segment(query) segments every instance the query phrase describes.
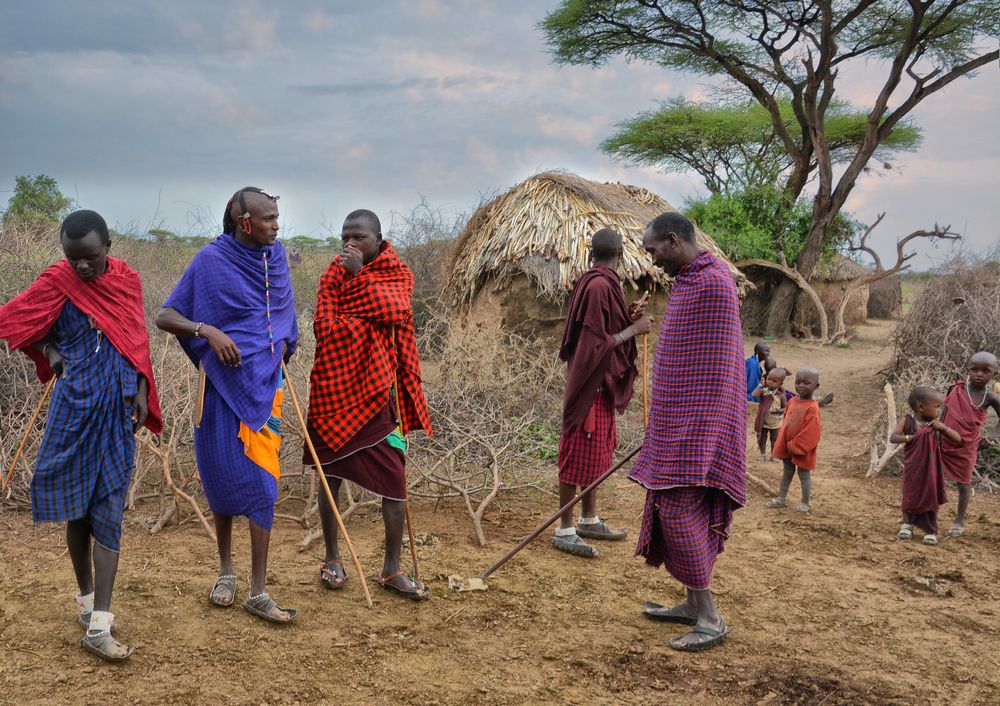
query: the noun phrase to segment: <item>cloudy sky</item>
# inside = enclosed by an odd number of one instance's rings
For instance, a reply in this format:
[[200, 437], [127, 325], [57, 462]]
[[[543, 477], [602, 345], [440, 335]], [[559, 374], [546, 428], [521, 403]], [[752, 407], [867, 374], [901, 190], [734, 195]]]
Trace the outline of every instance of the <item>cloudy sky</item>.
[[[677, 205], [701, 192], [701, 181], [690, 175], [666, 175], [616, 162], [596, 149], [617, 123], [672, 96], [700, 97], [706, 86], [656, 67], [615, 63], [603, 69], [553, 66], [536, 24], [557, 1], [417, 0], [361, 3], [303, 0], [290, 3], [92, 0], [86, 3], [35, 0], [6, 4], [0, 31], [0, 206], [9, 195], [16, 175], [45, 173], [57, 179], [64, 192], [123, 227], [165, 226], [179, 232], [205, 232], [217, 224], [228, 196], [238, 187], [252, 183], [280, 195], [285, 234], [327, 235], [325, 224], [337, 227], [348, 210], [365, 207], [383, 214], [409, 211], [421, 198], [450, 213], [468, 212], [480, 199], [545, 168], [567, 169], [597, 180], [618, 180], [647, 187]], [[926, 135], [921, 152], [900, 156], [891, 171], [863, 177], [847, 207], [864, 221], [887, 211], [874, 243], [889, 254], [896, 236], [939, 222], [965, 234], [967, 244], [980, 249], [1000, 239], [1000, 147], [996, 117], [1000, 111], [1000, 76], [995, 66], [925, 101], [914, 115]], [[861, 73], [841, 84], [840, 95], [863, 106], [874, 88]], [[930, 265], [946, 252], [923, 247], [918, 266]]]

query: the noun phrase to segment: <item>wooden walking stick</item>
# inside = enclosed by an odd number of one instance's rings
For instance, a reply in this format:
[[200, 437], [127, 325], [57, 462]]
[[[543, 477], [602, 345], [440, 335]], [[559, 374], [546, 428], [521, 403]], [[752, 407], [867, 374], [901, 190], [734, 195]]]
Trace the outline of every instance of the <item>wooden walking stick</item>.
[[5, 497], [9, 485], [11, 481], [20, 457], [33, 429], [35, 423], [55, 384], [57, 377], [53, 374], [46, 386], [30, 420], [27, 425], [8, 472], [4, 480], [0, 497]]
[[374, 606], [363, 570], [338, 508], [335, 502], [328, 482], [323, 471], [316, 449], [309, 435], [294, 386], [290, 378], [286, 364], [282, 359], [282, 369], [287, 387], [290, 393], [306, 444], [309, 450], [329, 504], [333, 511], [339, 530], [346, 542], [356, 571], [360, 579], [366, 603], [369, 608]]
[[642, 391], [643, 405], [644, 427], [648, 427], [648, 420], [649, 410], [647, 398], [647, 382], [648, 370], [647, 366], [648, 342], [648, 334], [643, 334], [642, 375]]
[[[405, 517], [413, 564], [413, 580], [418, 581], [418, 563], [416, 545], [408, 493], [408, 483], [404, 462], [404, 487]], [[403, 421], [399, 393], [398, 380], [394, 369], [393, 392], [395, 398], [396, 410], [397, 416], [399, 420], [401, 431]], [[393, 347], [395, 350], [395, 328], [393, 325], [392, 330], [392, 339]]]
[[542, 532], [556, 521], [566, 511], [574, 506], [588, 493], [593, 490], [623, 466], [642, 449], [641, 443], [617, 463], [574, 497], [571, 501], [557, 511], [540, 525], [530, 534], [481, 575], [482, 580], [487, 578], [506, 563]]
[[200, 427], [203, 418], [204, 402], [207, 380], [207, 376], [203, 360], [199, 365], [198, 382], [196, 392], [196, 403], [194, 415], [194, 427]]

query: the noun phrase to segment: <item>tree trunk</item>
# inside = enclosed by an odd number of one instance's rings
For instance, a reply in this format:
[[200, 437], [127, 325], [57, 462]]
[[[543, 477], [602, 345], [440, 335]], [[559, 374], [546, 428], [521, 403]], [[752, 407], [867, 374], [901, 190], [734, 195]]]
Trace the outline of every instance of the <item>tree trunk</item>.
[[[794, 268], [808, 281], [815, 266], [822, 254], [829, 223], [832, 222], [835, 212], [829, 198], [822, 198], [818, 195], [814, 204], [812, 220], [804, 248], [795, 261]], [[790, 336], [791, 320], [799, 289], [792, 281], [784, 280], [775, 291], [769, 307], [766, 329], [767, 335], [782, 337]]]
[[789, 279], [783, 278], [773, 293], [769, 307], [765, 333], [770, 336], [781, 338], [790, 336], [790, 326], [792, 314], [799, 294], [799, 288]]

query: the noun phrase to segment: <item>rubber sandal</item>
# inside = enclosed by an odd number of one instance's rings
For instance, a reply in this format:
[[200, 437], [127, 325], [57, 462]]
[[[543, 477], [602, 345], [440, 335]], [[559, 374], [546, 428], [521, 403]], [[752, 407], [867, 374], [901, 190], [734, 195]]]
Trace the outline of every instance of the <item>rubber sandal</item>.
[[646, 602], [643, 609], [643, 613], [651, 619], [663, 622], [693, 625], [697, 623], [697, 612], [685, 602], [681, 603], [669, 608], [654, 602]]
[[901, 527], [897, 534], [897, 538], [904, 541], [908, 541], [912, 539], [912, 525], [903, 523]]
[[627, 538], [627, 530], [616, 530], [609, 527], [605, 521], [600, 521], [597, 523], [587, 525], [576, 523], [576, 532], [578, 536], [609, 541], [621, 541]]
[[[237, 589], [236, 576], [233, 574], [219, 576], [209, 596], [209, 600], [213, 605], [225, 608], [234, 605]], [[229, 600], [227, 601], [217, 595], [220, 589], [225, 590], [229, 592]]]
[[787, 499], [775, 497], [767, 502], [766, 507], [771, 509], [782, 508], [787, 507]]
[[795, 508], [795, 511], [801, 513], [807, 513], [810, 511], [810, 507], [808, 504], [802, 503]]
[[126, 660], [135, 652], [135, 647], [124, 645], [115, 639], [110, 632], [104, 632], [96, 635], [84, 635], [81, 639], [81, 645], [88, 651], [104, 660], [112, 662], [118, 662]]
[[554, 536], [551, 540], [551, 544], [558, 549], [576, 556], [587, 558], [593, 558], [599, 555], [596, 548], [582, 541], [578, 535], [573, 535], [568, 537], [560, 536]]
[[[424, 584], [413, 581], [404, 576], [402, 570], [386, 576], [379, 576], [377, 580], [381, 587], [388, 591], [394, 592], [402, 596], [418, 602], [429, 599], [431, 591], [429, 587]], [[400, 588], [389, 582], [398, 577], [404, 577], [412, 587], [420, 587], [416, 590], [408, 591]]]
[[966, 531], [964, 527], [956, 526], [952, 526], [948, 532], [948, 536], [952, 538], [956, 538], [961, 537], [965, 535]]
[[[333, 559], [321, 565], [320, 574], [321, 581], [326, 588], [332, 590], [337, 590], [342, 589], [347, 580], [347, 576], [341, 559]], [[330, 568], [333, 566], [339, 566], [344, 576], [339, 576]]]
[[[685, 635], [673, 639], [668, 642], [668, 646], [672, 649], [685, 652], [699, 652], [709, 649], [718, 645], [732, 632], [723, 620], [720, 631], [706, 626], [695, 626]], [[711, 639], [695, 643], [687, 644], [681, 644], [676, 642], [690, 634], [705, 635], [711, 636]]]
[[[298, 612], [293, 609], [279, 607], [271, 596], [266, 592], [255, 596], [249, 596], [243, 607], [247, 612], [268, 622], [278, 624], [290, 624], [295, 618]], [[272, 613], [275, 609], [286, 612], [289, 616], [288, 619], [281, 619], [274, 617]]]
[[922, 543], [925, 545], [934, 546], [938, 545], [938, 537], [934, 534], [928, 534], [923, 537]]

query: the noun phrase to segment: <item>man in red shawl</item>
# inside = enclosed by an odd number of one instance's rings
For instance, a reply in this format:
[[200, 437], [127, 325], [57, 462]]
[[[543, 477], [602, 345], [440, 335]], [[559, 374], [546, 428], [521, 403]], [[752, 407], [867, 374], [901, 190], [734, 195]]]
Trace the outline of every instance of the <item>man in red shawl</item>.
[[698, 245], [693, 223], [678, 213], [666, 213], [654, 219], [646, 228], [642, 243], [655, 264], [674, 277], [653, 363], [651, 404], [643, 447], [629, 477], [648, 489], [637, 551], [653, 568], [662, 565], [687, 589], [687, 600], [670, 608], [647, 603], [646, 614], [655, 619], [692, 625], [690, 632], [667, 643], [673, 650], [698, 651], [720, 644], [730, 630], [716, 609], [709, 587], [717, 556], [723, 551], [734, 510], [746, 504], [746, 384], [739, 302], [735, 281], [727, 264]]
[[[342, 481], [346, 479], [381, 497], [385, 534], [385, 559], [379, 582], [385, 589], [417, 601], [429, 598], [430, 588], [403, 575], [400, 562], [407, 496], [405, 467], [406, 433], [420, 429], [432, 433], [427, 406], [422, 390], [419, 361], [414, 336], [412, 310], [413, 275], [382, 235], [378, 217], [369, 210], [358, 210], [348, 214], [342, 229], [343, 253], [336, 257], [320, 279], [314, 322], [316, 352], [311, 381], [308, 421], [309, 433], [336, 501]], [[319, 578], [330, 589], [340, 589], [347, 578], [338, 545], [338, 531], [333, 512], [324, 494], [320, 494], [319, 507], [326, 552]], [[312, 465], [311, 454], [304, 453], [304, 464]]]
[[[617, 442], [615, 412], [624, 412], [631, 398], [636, 374], [634, 337], [650, 331], [650, 320], [643, 316], [645, 301], [640, 300], [627, 307], [616, 269], [623, 253], [621, 236], [612, 229], [601, 229], [592, 238], [592, 267], [578, 281], [570, 298], [560, 357], [568, 364], [559, 452], [559, 493], [560, 507], [570, 502], [579, 488], [588, 486], [610, 467]], [[611, 528], [597, 516], [597, 499], [595, 489], [582, 498], [582, 515], [574, 527], [571, 509], [565, 512], [551, 542], [556, 548], [578, 556], [595, 557], [598, 551], [580, 537], [624, 541], [628, 532]]]
[[[972, 494], [972, 480], [978, 449], [983, 440], [983, 430], [988, 410], [991, 406], [1000, 417], [1000, 396], [987, 388], [997, 372], [997, 357], [992, 353], [981, 351], [972, 356], [969, 363], [967, 380], [956, 382], [946, 396], [942, 422], [958, 432], [962, 442], [956, 443], [946, 437], [941, 439], [941, 458], [945, 477], [958, 485], [959, 493], [958, 508], [949, 535], [953, 537], [962, 536], [965, 532], [965, 517]], [[1000, 421], [995, 434], [1000, 437]]]
[[65, 259], [45, 270], [27, 290], [0, 308], [0, 337], [32, 358], [42, 383], [57, 375], [31, 487], [33, 520], [67, 522], [66, 543], [78, 584], [78, 622], [88, 629], [81, 642], [85, 649], [109, 661], [125, 660], [134, 650], [111, 636], [116, 626], [110, 605], [118, 566], [123, 515], [135, 452], [134, 434], [142, 425], [159, 434], [163, 427], [152, 370], [140, 280], [136, 272], [122, 261], [108, 256], [111, 245], [107, 224], [97, 212], [82, 210], [71, 214], [61, 223], [60, 236]]

